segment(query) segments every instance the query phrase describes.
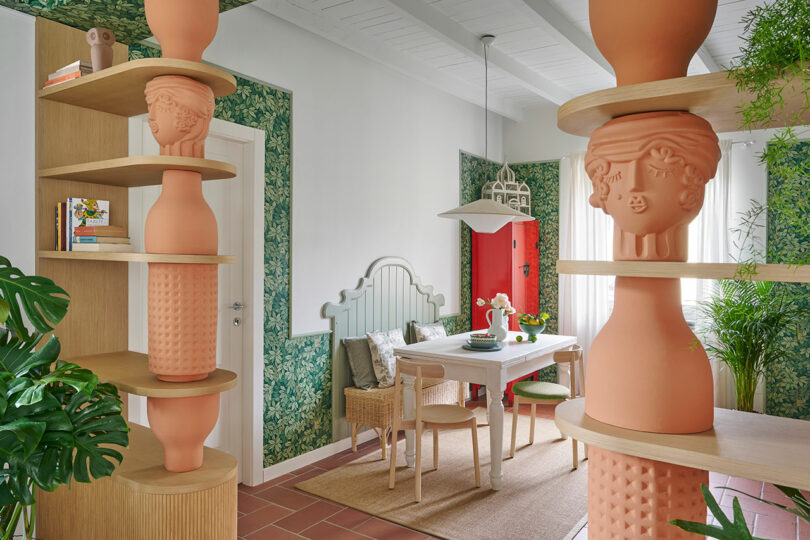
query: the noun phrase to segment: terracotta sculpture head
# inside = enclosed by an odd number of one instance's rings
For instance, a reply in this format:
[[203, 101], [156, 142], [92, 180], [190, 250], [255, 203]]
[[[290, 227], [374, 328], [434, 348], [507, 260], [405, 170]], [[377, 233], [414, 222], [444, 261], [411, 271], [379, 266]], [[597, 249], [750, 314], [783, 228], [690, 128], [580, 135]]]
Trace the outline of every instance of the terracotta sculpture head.
[[594, 132], [589, 142], [585, 166], [594, 187], [590, 200], [592, 206], [601, 208], [615, 219], [614, 240], [614, 259], [619, 260], [687, 260], [687, 226], [697, 216], [703, 203], [705, 185], [715, 174], [720, 155], [718, 140], [709, 123], [697, 116], [683, 112], [653, 112], [626, 116], [611, 120]]
[[179, 76], [159, 76], [147, 83], [145, 92], [149, 113], [148, 121], [153, 134], [160, 145], [160, 155], [196, 157], [200, 158], [204, 157], [204, 142], [207, 135], [215, 104], [212, 89], [206, 85], [188, 78]]

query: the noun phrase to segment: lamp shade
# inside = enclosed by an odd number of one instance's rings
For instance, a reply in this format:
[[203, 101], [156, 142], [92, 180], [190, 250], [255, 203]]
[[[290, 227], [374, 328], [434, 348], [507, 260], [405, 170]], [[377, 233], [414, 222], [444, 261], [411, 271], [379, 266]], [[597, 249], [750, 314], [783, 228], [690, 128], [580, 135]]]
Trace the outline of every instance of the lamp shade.
[[533, 221], [533, 217], [490, 199], [480, 199], [472, 203], [438, 214], [439, 217], [462, 220], [470, 226], [475, 232], [484, 233], [494, 233], [510, 222]]

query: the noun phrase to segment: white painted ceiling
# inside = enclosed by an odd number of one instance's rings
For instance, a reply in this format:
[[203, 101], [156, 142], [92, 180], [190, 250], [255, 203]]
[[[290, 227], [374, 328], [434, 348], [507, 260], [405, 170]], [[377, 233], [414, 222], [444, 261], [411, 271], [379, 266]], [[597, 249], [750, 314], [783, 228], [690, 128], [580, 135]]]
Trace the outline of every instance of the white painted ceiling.
[[[257, 0], [254, 5], [274, 15], [399, 71], [473, 103], [483, 106], [484, 88], [483, 48], [479, 37], [484, 34], [495, 34], [496, 41], [489, 49], [489, 104], [491, 109], [507, 117], [519, 119], [526, 108], [560, 104], [576, 96], [615, 85], [614, 72], [593, 43], [588, 22], [588, 0]], [[743, 15], [764, 0], [719, 0], [717, 15], [709, 37], [690, 65], [689, 75], [722, 70], [740, 51]]]

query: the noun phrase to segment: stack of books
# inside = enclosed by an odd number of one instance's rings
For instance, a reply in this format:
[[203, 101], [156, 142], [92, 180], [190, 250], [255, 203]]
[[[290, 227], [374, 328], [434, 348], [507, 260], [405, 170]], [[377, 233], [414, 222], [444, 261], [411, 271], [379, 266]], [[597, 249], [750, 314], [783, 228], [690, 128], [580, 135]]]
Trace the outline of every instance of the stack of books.
[[56, 205], [56, 243], [55, 250], [60, 251], [85, 251], [132, 252], [132, 247], [127, 232], [124, 227], [110, 225], [109, 201], [83, 198], [70, 198], [65, 202]]
[[80, 61], [76, 61], [59, 69], [48, 76], [48, 80], [44, 85], [45, 88], [58, 84], [72, 80], [91, 73], [93, 72], [92, 66], [90, 62]]

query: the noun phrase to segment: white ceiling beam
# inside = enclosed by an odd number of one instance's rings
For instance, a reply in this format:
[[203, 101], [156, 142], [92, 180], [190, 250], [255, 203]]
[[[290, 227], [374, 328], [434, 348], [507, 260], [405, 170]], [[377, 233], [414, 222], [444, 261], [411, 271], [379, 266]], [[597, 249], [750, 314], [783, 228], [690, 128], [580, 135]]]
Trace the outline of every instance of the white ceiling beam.
[[[464, 54], [483, 63], [483, 47], [479, 36], [470, 32], [461, 25], [431, 6], [419, 0], [386, 0], [398, 9], [401, 14], [410, 18], [425, 28], [427, 31]], [[501, 52], [495, 47], [490, 47], [488, 54], [489, 64], [515, 79], [523, 87], [557, 105], [564, 103], [573, 97], [570, 93], [530, 68]]]
[[590, 36], [578, 28], [553, 6], [549, 0], [512, 0], [528, 10], [524, 10], [539, 27], [557, 42], [573, 50], [594, 66], [614, 79], [615, 74], [611, 65], [603, 56]]
[[714, 58], [708, 51], [703, 44], [698, 50], [695, 57], [699, 63], [701, 65], [705, 68], [707, 73], [723, 71], [723, 69], [717, 62]]
[[[484, 100], [481, 88], [426, 64], [383, 44], [376, 40], [334, 19], [305, 9], [282, 0], [258, 0], [247, 6], [253, 6], [267, 13], [342, 46], [410, 78], [415, 79], [470, 103], [483, 107]], [[489, 99], [489, 109], [502, 116], [520, 122], [524, 116], [522, 108], [512, 102], [492, 95]]]

